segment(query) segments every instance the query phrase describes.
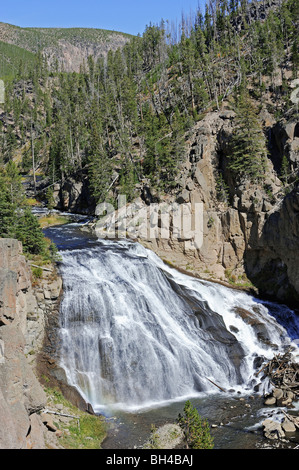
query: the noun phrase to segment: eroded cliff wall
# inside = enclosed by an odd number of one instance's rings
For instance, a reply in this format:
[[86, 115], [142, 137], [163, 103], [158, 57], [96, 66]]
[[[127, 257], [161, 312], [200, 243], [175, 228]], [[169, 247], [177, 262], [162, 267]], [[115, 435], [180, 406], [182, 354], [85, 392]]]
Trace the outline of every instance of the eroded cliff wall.
[[[129, 207], [119, 210], [116, 227], [116, 234], [126, 216], [127, 234], [158, 254], [161, 258], [179, 268], [199, 277], [228, 283], [235, 286], [251, 288], [262, 295], [288, 304], [297, 308], [299, 300], [298, 267], [299, 239], [298, 199], [299, 194], [295, 179], [286, 187], [278, 174], [285, 156], [295, 177], [298, 170], [299, 156], [299, 145], [298, 124], [295, 119], [277, 121], [263, 108], [259, 116], [264, 130], [269, 136], [269, 155], [266, 174], [262, 182], [243, 179], [240, 183], [236, 184], [230, 174], [227, 163], [229, 156], [229, 142], [235, 126], [235, 112], [225, 108], [220, 111], [210, 112], [193, 128], [186, 143], [186, 157], [181, 165], [176, 194], [163, 195], [143, 186], [141, 190], [141, 197], [135, 201], [130, 217]], [[202, 219], [200, 223], [203, 235], [201, 246], [195, 249], [192, 243], [192, 229], [190, 237], [182, 232], [178, 237], [171, 216], [169, 236], [161, 236], [162, 218], [158, 223], [157, 232], [149, 207], [156, 203], [163, 209], [163, 205], [170, 208], [174, 203], [189, 205], [194, 217], [196, 204], [202, 204]], [[219, 198], [219, 187], [216, 183], [222, 174], [227, 184], [227, 199]], [[114, 215], [101, 225], [104, 230], [97, 231], [100, 236], [106, 237]], [[138, 219], [138, 225], [130, 232], [130, 223]], [[151, 229], [154, 236], [149, 236]]]
[[26, 357], [26, 349], [27, 343], [26, 336], [28, 332], [27, 323], [27, 317], [36, 313], [37, 305], [31, 282], [31, 270], [22, 253], [22, 248], [18, 240], [6, 239], [0, 239], [0, 424], [0, 448], [7, 449], [45, 448], [43, 426], [39, 414], [46, 404], [46, 395]]

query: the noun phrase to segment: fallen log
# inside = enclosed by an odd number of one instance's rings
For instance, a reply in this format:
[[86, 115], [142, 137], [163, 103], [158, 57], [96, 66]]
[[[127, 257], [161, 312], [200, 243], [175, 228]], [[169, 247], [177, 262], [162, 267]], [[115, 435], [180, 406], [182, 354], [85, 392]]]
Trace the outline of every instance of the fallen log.
[[76, 419], [80, 419], [80, 417], [64, 413], [60, 413], [55, 411], [51, 411], [51, 410], [46, 409], [42, 411], [44, 412], [42, 413], [47, 414], [53, 414], [65, 417]]
[[73, 419], [75, 419], [77, 420], [77, 424], [80, 431], [80, 417], [64, 413], [61, 413], [54, 411], [46, 409], [42, 411], [44, 412], [42, 413], [47, 414], [52, 414], [56, 415]]
[[42, 266], [39, 266], [34, 264], [30, 264], [30, 266], [37, 268], [39, 268], [45, 271], [52, 272], [53, 272], [52, 269], [46, 268]]
[[206, 376], [206, 379], [221, 390], [221, 391], [226, 392], [226, 390], [221, 387], [214, 382], [208, 378]]
[[257, 376], [264, 370], [269, 366], [272, 361], [272, 360], [270, 361], [259, 370], [255, 375], [256, 376]]

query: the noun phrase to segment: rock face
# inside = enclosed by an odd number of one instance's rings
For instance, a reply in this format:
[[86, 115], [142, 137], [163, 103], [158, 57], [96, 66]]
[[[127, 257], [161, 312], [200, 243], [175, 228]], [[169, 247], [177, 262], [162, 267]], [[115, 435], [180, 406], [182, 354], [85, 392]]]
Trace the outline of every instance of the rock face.
[[99, 58], [107, 56], [109, 50], [115, 50], [124, 46], [128, 40], [128, 37], [120, 33], [116, 33], [110, 32], [108, 40], [104, 39], [104, 40], [95, 41], [89, 40], [85, 41], [80, 39], [80, 30], [79, 30], [77, 39], [75, 34], [70, 40], [63, 38], [58, 41], [55, 47], [51, 46], [46, 47], [43, 51], [43, 53], [49, 64], [53, 66], [57, 59], [62, 70], [69, 72], [79, 72], [81, 67], [84, 62], [86, 63], [89, 56], [92, 56], [96, 62]]
[[73, 212], [80, 212], [86, 214], [92, 213], [95, 209], [95, 202], [92, 197], [89, 190], [87, 177], [83, 177], [81, 181], [77, 181], [71, 178], [67, 180], [61, 185], [54, 185], [54, 193], [53, 195], [56, 207], [59, 210]]
[[[118, 226], [123, 225], [123, 218], [126, 217], [127, 227], [135, 220], [135, 228], [127, 230], [127, 234], [155, 252], [163, 259], [179, 268], [204, 278], [239, 284], [255, 286], [262, 295], [297, 306], [299, 298], [299, 276], [297, 259], [299, 246], [299, 193], [294, 184], [290, 187], [291, 192], [286, 196], [282, 181], [278, 178], [277, 173], [281, 167], [283, 158], [286, 157], [292, 172], [298, 171], [299, 155], [297, 149], [299, 126], [295, 121], [286, 121], [276, 122], [266, 109], [262, 110], [260, 117], [270, 137], [270, 157], [267, 162], [267, 173], [262, 185], [245, 180], [236, 187], [227, 167], [227, 157], [229, 153], [229, 144], [234, 126], [235, 113], [225, 108], [221, 111], [208, 113], [193, 129], [187, 141], [186, 160], [181, 164], [177, 194], [161, 195], [153, 192], [151, 188], [143, 186], [141, 190], [141, 198], [136, 200], [133, 205], [119, 210]], [[153, 203], [158, 203], [161, 212], [163, 207], [172, 208], [174, 204], [183, 205], [190, 211], [193, 228], [189, 231], [177, 230], [177, 220], [171, 212], [168, 220], [152, 213], [149, 206]], [[221, 173], [227, 184], [227, 198], [220, 199], [217, 183]], [[194, 244], [194, 226], [196, 222], [202, 231], [202, 239], [199, 247]], [[102, 231], [102, 236], [106, 236], [111, 217]], [[169, 229], [165, 237], [161, 234], [167, 223]], [[197, 206], [201, 206], [201, 212], [196, 211]]]
[[247, 271], [257, 287], [259, 287], [260, 292], [269, 296], [288, 303], [293, 306], [298, 306], [299, 294], [299, 269], [298, 260], [299, 238], [299, 190], [295, 189], [282, 201], [278, 210], [272, 210], [264, 224], [260, 236], [255, 245], [251, 247], [246, 254], [247, 267]]
[[70, 401], [85, 411], [93, 413], [92, 409], [83, 399], [76, 390], [67, 384], [67, 379], [63, 370], [57, 366], [55, 359], [58, 359], [59, 339], [57, 333], [59, 313], [59, 304], [62, 291], [62, 280], [55, 271], [45, 271], [42, 278], [32, 283], [31, 269], [22, 253], [22, 246], [17, 240], [7, 239], [0, 239], [0, 424], [0, 449], [46, 449], [49, 438], [48, 427], [44, 421], [43, 412], [47, 403], [47, 398], [42, 385], [42, 377], [48, 377], [44, 383], [49, 387], [58, 387]]
[[240, 30], [244, 28], [244, 17], [247, 23], [253, 22], [257, 20], [265, 20], [268, 15], [271, 11], [275, 10], [280, 7], [281, 3], [279, 0], [265, 0], [263, 1], [253, 1], [247, 4], [245, 10], [244, 15], [238, 15], [237, 17], [233, 18], [232, 23], [235, 28]]
[[37, 413], [45, 406], [46, 397], [44, 392], [25, 356], [27, 327], [27, 316], [34, 312], [37, 306], [33, 292], [31, 282], [30, 268], [21, 252], [21, 246], [17, 240], [0, 239], [0, 423], [0, 448], [7, 449], [44, 448], [45, 446], [43, 435], [42, 424]]
[[6, 43], [18, 46], [31, 52], [35, 53], [39, 51], [43, 54], [50, 66], [55, 67], [58, 65], [61, 70], [68, 72], [79, 72], [81, 67], [85, 62], [85, 67], [89, 56], [93, 56], [96, 62], [99, 58], [107, 56], [109, 50], [114, 51], [122, 47], [128, 42], [130, 35], [119, 32], [90, 28], [23, 28], [0, 22], [0, 40]]
[[[55, 209], [65, 212], [77, 213], [89, 215], [94, 214], [96, 203], [93, 197], [92, 197], [88, 183], [88, 179], [86, 175], [81, 174], [79, 179], [75, 179], [70, 177], [63, 182], [53, 185], [53, 191], [52, 195], [53, 199], [53, 205]], [[37, 188], [40, 194], [45, 194], [47, 187], [52, 183], [47, 179], [37, 183]], [[33, 195], [33, 186], [31, 185], [27, 187], [27, 195]]]
[[198, 125], [190, 139], [188, 160], [183, 164], [180, 182], [184, 201], [193, 204], [200, 201], [203, 205], [203, 244], [198, 250], [189, 249], [186, 240], [154, 240], [151, 244], [162, 256], [174, 262], [175, 256], [171, 259], [168, 255], [173, 248], [173, 253], [181, 253], [181, 267], [199, 273], [202, 278], [206, 274], [212, 278], [223, 280], [231, 278], [236, 282], [248, 279], [259, 289], [260, 294], [298, 307], [299, 291], [298, 253], [299, 247], [299, 194], [298, 187], [291, 186], [289, 195], [285, 196], [284, 187], [275, 170], [281, 167], [283, 157], [285, 156], [294, 175], [298, 170], [299, 155], [297, 141], [298, 123], [284, 121], [277, 124], [264, 115], [264, 119], [271, 130], [275, 145], [268, 161], [267, 175], [262, 186], [246, 181], [238, 187], [229, 186], [230, 200], [228, 204], [219, 202], [216, 188], [218, 172], [220, 168], [229, 184], [230, 178], [225, 163], [228, 144], [234, 123], [234, 113], [225, 111], [217, 113], [210, 113]]

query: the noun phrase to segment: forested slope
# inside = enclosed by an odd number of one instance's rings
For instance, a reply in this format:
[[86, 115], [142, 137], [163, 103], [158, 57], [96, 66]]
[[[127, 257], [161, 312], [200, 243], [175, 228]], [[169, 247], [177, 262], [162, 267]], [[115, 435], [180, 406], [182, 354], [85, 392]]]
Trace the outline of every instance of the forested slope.
[[[273, 250], [265, 256], [265, 245], [260, 245], [262, 228], [269, 211], [275, 209], [296, 187], [298, 172], [298, 110], [294, 98], [298, 76], [298, 4], [295, 0], [255, 2], [223, 1], [209, 3], [204, 12], [198, 10], [194, 15], [182, 16], [179, 28], [162, 20], [159, 25], [148, 24], [142, 37], [134, 37], [116, 50], [109, 50], [106, 57], [89, 56], [81, 65], [79, 72], [66, 72], [63, 67], [49, 67], [47, 56], [37, 52], [35, 66], [27, 70], [21, 69], [16, 79], [6, 83], [6, 98], [0, 121], [0, 151], [2, 166], [14, 161], [22, 173], [39, 174], [43, 179], [40, 195], [50, 204], [65, 210], [93, 211], [98, 202], [107, 201], [116, 204], [118, 194], [126, 195], [129, 202], [141, 195], [146, 202], [166, 199], [187, 201], [195, 196], [205, 203], [206, 212], [214, 210], [213, 215], [208, 215], [206, 249], [197, 255], [199, 264], [195, 270], [210, 270], [220, 276], [242, 275], [242, 270], [257, 277], [266, 263], [271, 272], [272, 261], [279, 265], [282, 256], [275, 248], [283, 241], [268, 240], [267, 247], [273, 244]], [[233, 212], [239, 220], [233, 235], [227, 225]], [[252, 246], [255, 260], [244, 262]], [[218, 218], [220, 223], [217, 235], [213, 232]], [[221, 264], [221, 274], [213, 268]], [[283, 263], [289, 263], [286, 253]], [[264, 223], [259, 225], [260, 213]], [[11, 200], [9, 190], [5, 196]], [[245, 210], [246, 220], [241, 215]]]

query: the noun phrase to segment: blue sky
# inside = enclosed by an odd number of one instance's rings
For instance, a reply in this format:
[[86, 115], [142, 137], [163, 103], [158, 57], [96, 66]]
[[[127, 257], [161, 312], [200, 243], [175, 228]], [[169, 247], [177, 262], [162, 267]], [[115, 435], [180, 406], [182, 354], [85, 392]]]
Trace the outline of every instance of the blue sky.
[[142, 34], [145, 30], [145, 26], [151, 22], [154, 24], [159, 23], [161, 19], [180, 22], [182, 12], [188, 15], [190, 11], [196, 11], [199, 4], [203, 10], [204, 0], [82, 0], [9, 0], [7, 1], [1, 1], [0, 16], [0, 21], [24, 27], [87, 27], [114, 30], [137, 35], [138, 33]]

